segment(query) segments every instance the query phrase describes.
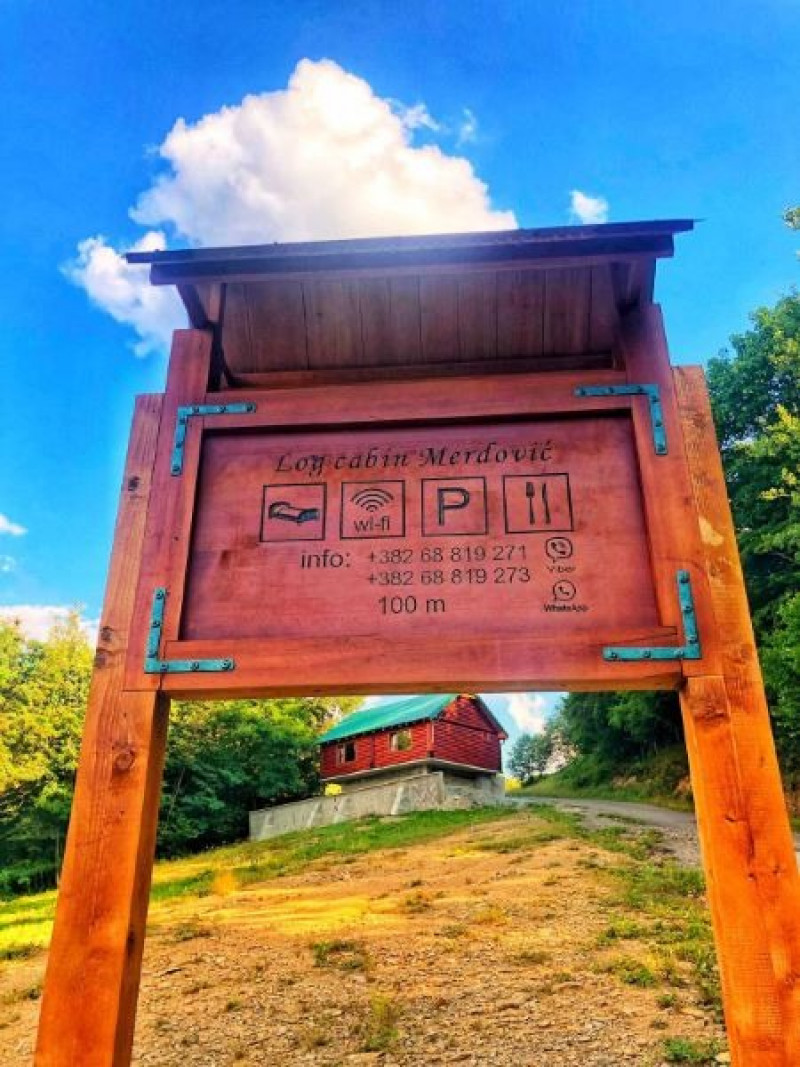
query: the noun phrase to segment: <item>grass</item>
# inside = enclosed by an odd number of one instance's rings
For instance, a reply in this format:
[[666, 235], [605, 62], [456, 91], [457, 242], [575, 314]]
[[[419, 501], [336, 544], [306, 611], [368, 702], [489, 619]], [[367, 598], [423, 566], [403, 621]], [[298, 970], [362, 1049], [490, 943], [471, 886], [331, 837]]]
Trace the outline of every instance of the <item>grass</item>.
[[[158, 862], [155, 867], [151, 897], [153, 903], [204, 897], [211, 895], [226, 896], [249, 884], [278, 878], [301, 871], [310, 863], [329, 857], [337, 862], [350, 862], [378, 849], [400, 849], [436, 839], [469, 827], [504, 819], [514, 813], [496, 808], [485, 808], [465, 811], [426, 811], [395, 818], [372, 817], [309, 831], [299, 831], [265, 842], [244, 842], [181, 859]], [[50, 938], [56, 898], [55, 892], [50, 892], [0, 901], [0, 962], [27, 958], [46, 948]], [[188, 924], [184, 939], [210, 935]]]
[[681, 1037], [671, 1037], [664, 1040], [664, 1058], [667, 1063], [677, 1063], [699, 1065], [712, 1065], [716, 1062], [715, 1058], [721, 1047], [717, 1041], [695, 1041]]
[[646, 964], [634, 958], [626, 956], [621, 956], [602, 962], [597, 969], [602, 973], [608, 973], [613, 974], [621, 980], [624, 984], [643, 988], [656, 986], [658, 980], [653, 970]]
[[396, 1002], [383, 995], [376, 995], [370, 1001], [367, 1015], [362, 1025], [361, 1034], [361, 1051], [366, 1052], [389, 1052], [398, 1038], [398, 1024], [400, 1013], [399, 1007]]
[[561, 811], [546, 804], [536, 809], [537, 816], [560, 828], [563, 836], [571, 836], [632, 860], [604, 868], [605, 875], [616, 883], [617, 893], [608, 904], [612, 913], [609, 924], [596, 940], [600, 949], [625, 941], [647, 948], [649, 954], [646, 962], [635, 957], [600, 960], [597, 968], [615, 974], [624, 984], [641, 985], [693, 986], [700, 1003], [714, 1012], [719, 1020], [722, 1016], [721, 990], [710, 919], [705, 902], [704, 879], [701, 871], [681, 866], [662, 855], [658, 831], [636, 832], [635, 828], [613, 827], [594, 831], [585, 827], [579, 814]]
[[687, 812], [695, 810], [690, 800], [673, 794], [653, 791], [645, 787], [604, 785], [577, 785], [572, 782], [556, 780], [557, 776], [553, 775], [515, 791], [512, 796], [532, 796], [547, 799], [590, 799], [650, 804], [672, 810]]
[[329, 941], [323, 941], [314, 943], [310, 946], [316, 967], [333, 967], [342, 971], [366, 971], [370, 969], [371, 963], [369, 956], [363, 943], [355, 940], [337, 939]]
[[172, 935], [172, 940], [177, 943], [183, 942], [199, 938], [207, 938], [213, 935], [213, 929], [209, 924], [201, 922], [198, 918], [194, 918], [180, 923], [173, 928]]
[[527, 795], [558, 798], [581, 798], [652, 803], [675, 810], [690, 811], [693, 806], [691, 799], [682, 789], [688, 775], [686, 751], [681, 744], [660, 749], [659, 753], [626, 764], [623, 771], [596, 756], [588, 755], [578, 757], [560, 771], [521, 789], [514, 791], [515, 795]]
[[[559, 839], [582, 855], [574, 857], [579, 866], [590, 867], [612, 892], [603, 896], [605, 927], [586, 948], [594, 952], [596, 969], [631, 987], [652, 988], [662, 1011], [680, 1006], [676, 990], [721, 1015], [720, 989], [701, 872], [681, 867], [664, 856], [659, 833], [619, 819], [610, 827], [591, 831], [579, 815], [542, 804], [525, 813], [488, 809], [448, 812], [423, 812], [392, 818], [373, 818], [288, 835], [262, 843], [244, 843], [156, 865], [152, 897], [155, 902], [227, 896], [250, 884], [273, 880], [303, 870], [315, 862], [320, 868], [354, 862], [376, 850], [393, 850], [399, 859], [406, 849], [461, 831], [476, 829], [458, 842], [454, 856], [483, 851], [514, 855], [510, 862]], [[24, 959], [37, 954], [47, 943], [56, 895], [51, 893], [0, 902], [0, 962]], [[400, 1008], [390, 997], [376, 995], [353, 1032], [363, 1052], [389, 1051], [397, 1039]], [[376, 969], [362, 941], [334, 939], [309, 943], [315, 965], [343, 972], [360, 972], [373, 984]], [[458, 922], [436, 924], [432, 932], [444, 938], [481, 937], [480, 928], [498, 927], [511, 921], [504, 909], [486, 903]], [[412, 878], [396, 904], [405, 914], [435, 917], [438, 895], [419, 878]], [[675, 1037], [663, 1046], [665, 1063], [707, 1064], [710, 1045]], [[216, 935], [217, 927], [192, 915], [190, 910], [166, 929], [167, 936], [177, 943]], [[508, 961], [518, 966], [543, 967], [552, 963], [548, 954], [537, 946], [521, 945]], [[310, 1025], [301, 1042], [307, 1050], [322, 1046], [328, 1040], [324, 1027]], [[566, 972], [550, 975], [547, 990], [574, 977]], [[558, 885], [562, 879], [555, 872], [541, 884]], [[239, 1002], [231, 1000], [224, 1010], [238, 1012]], [[488, 823], [493, 824], [490, 838], [479, 832]]]

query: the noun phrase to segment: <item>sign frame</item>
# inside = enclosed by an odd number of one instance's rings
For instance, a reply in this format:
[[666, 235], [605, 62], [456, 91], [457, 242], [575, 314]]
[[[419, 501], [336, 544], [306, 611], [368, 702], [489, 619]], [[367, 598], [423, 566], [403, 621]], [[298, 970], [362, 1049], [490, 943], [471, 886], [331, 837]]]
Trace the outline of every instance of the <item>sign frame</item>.
[[[148, 548], [137, 592], [134, 629], [126, 666], [126, 687], [196, 697], [314, 693], [449, 691], [455, 683], [474, 690], [676, 688], [683, 678], [715, 671], [716, 648], [699, 535], [685, 521], [675, 522], [691, 492], [673, 388], [658, 387], [662, 431], [668, 444], [664, 452], [655, 450], [652, 396], [648, 390], [635, 391], [625, 371], [581, 371], [529, 374], [466, 377], [457, 381], [388, 382], [215, 394], [191, 389], [201, 363], [195, 347], [177, 334], [165, 402], [167, 411], [155, 468], [157, 506], [151, 510], [146, 537]], [[385, 636], [297, 639], [184, 640], [179, 637], [204, 439], [207, 434], [400, 428], [503, 422], [536, 417], [580, 418], [612, 413], [631, 416], [660, 626], [648, 631], [632, 630], [606, 634], [606, 640], [556, 642], [540, 637], [535, 648], [529, 637], [438, 638], [435, 651], [426, 637], [403, 637], [403, 658], [392, 655], [398, 640], [389, 630]], [[685, 629], [677, 585], [678, 571], [687, 573], [702, 646], [702, 658], [662, 659], [657, 654], [638, 660], [603, 656], [604, 648], [673, 648], [684, 645]], [[180, 474], [174, 473], [174, 432], [170, 429], [171, 408], [179, 427], [183, 411], [199, 409], [185, 427]], [[165, 596], [153, 630], [155, 591]], [[144, 672], [147, 644], [154, 658], [150, 672]], [[599, 394], [585, 396], [588, 377]]]

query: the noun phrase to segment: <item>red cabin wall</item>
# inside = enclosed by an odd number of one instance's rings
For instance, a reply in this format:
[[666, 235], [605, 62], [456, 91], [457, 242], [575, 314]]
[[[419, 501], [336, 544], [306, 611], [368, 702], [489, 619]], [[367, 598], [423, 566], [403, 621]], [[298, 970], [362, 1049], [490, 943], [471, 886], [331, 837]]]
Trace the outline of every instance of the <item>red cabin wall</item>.
[[497, 773], [501, 768], [500, 741], [495, 732], [484, 729], [477, 729], [466, 726], [458, 722], [445, 721], [434, 722], [434, 758], [481, 768]]
[[443, 716], [433, 722], [434, 731], [433, 754], [435, 758], [482, 768], [495, 772], [501, 771], [501, 753], [500, 738], [495, 727], [483, 714], [475, 703], [467, 698], [461, 697], [446, 708]]
[[[321, 746], [321, 776], [323, 780], [334, 777], [361, 772], [375, 768], [388, 767], [426, 758], [430, 749], [430, 722], [418, 722], [405, 727], [398, 727], [376, 733], [349, 738], [356, 745], [356, 759], [346, 763], [338, 763], [336, 757], [339, 742], [334, 741], [325, 743]], [[411, 733], [411, 747], [403, 751], [392, 751], [390, 747], [390, 736], [403, 728]]]

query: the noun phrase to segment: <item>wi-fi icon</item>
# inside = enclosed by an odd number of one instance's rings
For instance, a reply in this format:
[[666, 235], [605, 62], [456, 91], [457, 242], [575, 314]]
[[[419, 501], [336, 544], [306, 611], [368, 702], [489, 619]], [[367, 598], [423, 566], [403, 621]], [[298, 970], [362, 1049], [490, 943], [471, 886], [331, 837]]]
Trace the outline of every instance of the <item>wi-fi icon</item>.
[[374, 512], [379, 510], [391, 502], [394, 498], [392, 493], [386, 490], [375, 487], [368, 487], [355, 492], [352, 498], [353, 502], [367, 512]]

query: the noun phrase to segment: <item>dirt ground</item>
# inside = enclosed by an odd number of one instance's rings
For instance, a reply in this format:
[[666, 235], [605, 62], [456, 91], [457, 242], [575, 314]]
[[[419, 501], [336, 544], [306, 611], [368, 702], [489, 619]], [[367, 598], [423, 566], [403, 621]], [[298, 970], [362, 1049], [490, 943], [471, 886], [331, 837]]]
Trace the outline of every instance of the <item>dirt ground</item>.
[[[537, 816], [523, 812], [498, 822], [479, 825], [413, 848], [316, 860], [303, 873], [241, 888], [223, 874], [209, 896], [159, 904], [153, 911], [146, 951], [134, 1057], [136, 1067], [218, 1067], [258, 1065], [443, 1064], [609, 1067], [665, 1064], [665, 1037], [724, 1043], [724, 1032], [710, 1010], [700, 1006], [690, 984], [670, 992], [661, 984], [639, 987], [601, 969], [614, 948], [598, 947], [598, 935], [608, 926], [619, 887], [607, 869], [628, 860], [586, 841], [563, 839], [536, 842]], [[45, 956], [0, 965], [0, 1065], [30, 1065]]]

